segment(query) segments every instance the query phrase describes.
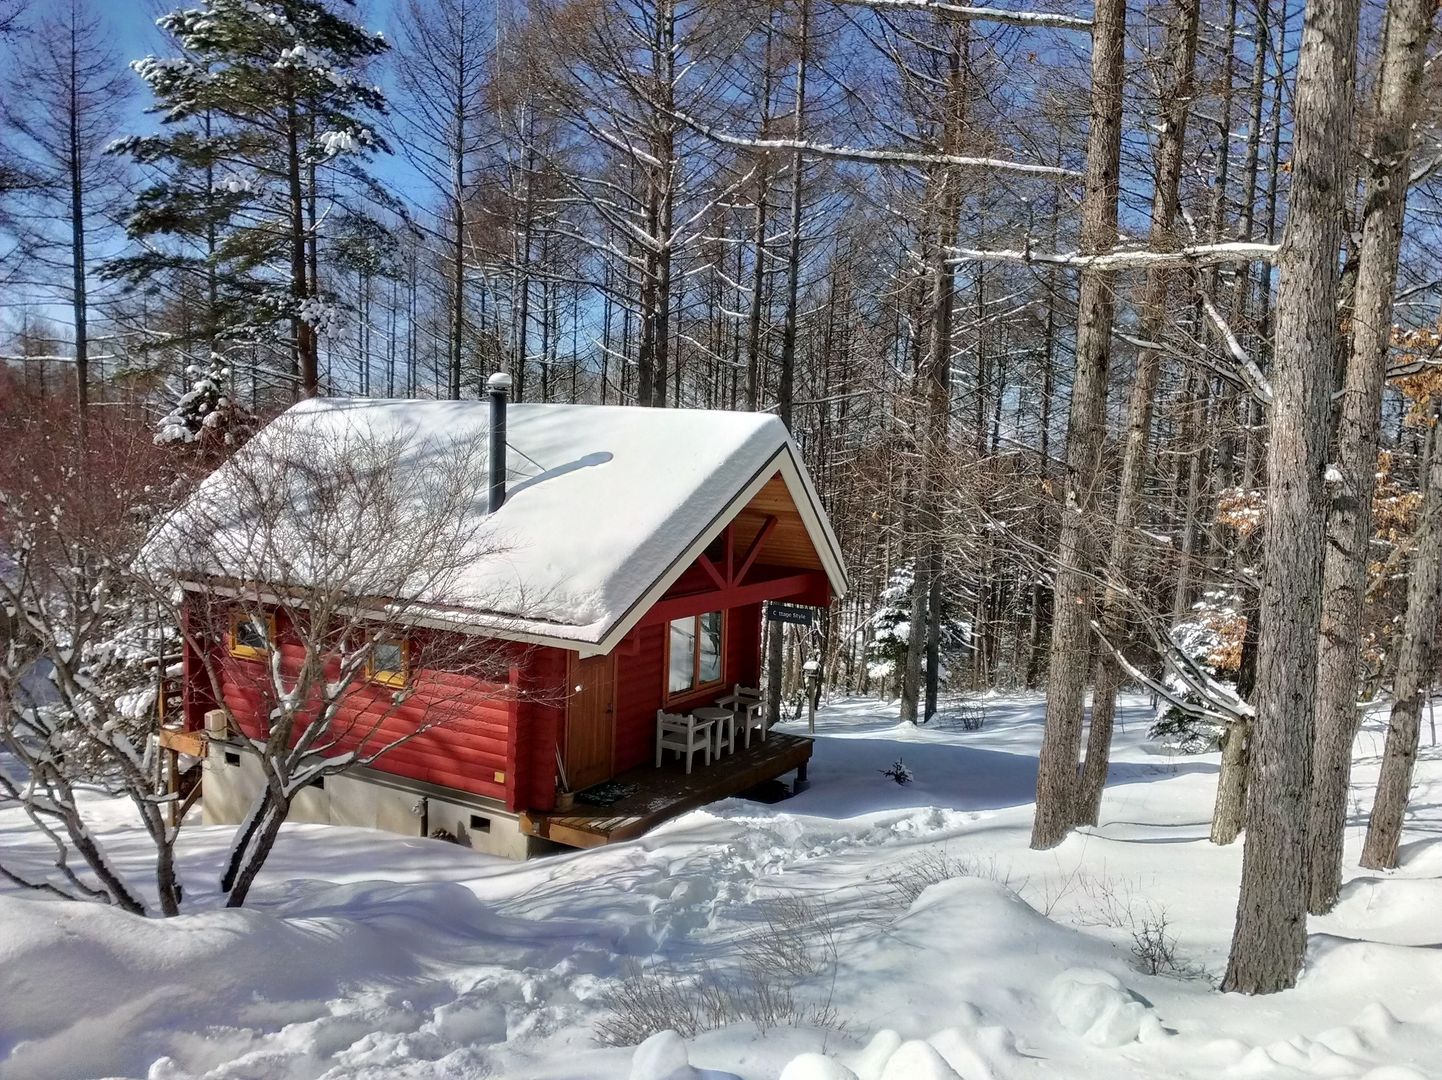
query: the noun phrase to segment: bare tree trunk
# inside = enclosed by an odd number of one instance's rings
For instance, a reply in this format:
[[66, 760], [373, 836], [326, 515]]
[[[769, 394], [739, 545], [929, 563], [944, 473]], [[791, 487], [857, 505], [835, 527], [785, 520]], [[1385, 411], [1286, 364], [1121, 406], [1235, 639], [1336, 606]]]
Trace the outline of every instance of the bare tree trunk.
[[289, 203], [291, 297], [296, 309], [291, 319], [294, 337], [295, 372], [299, 379], [301, 396], [314, 397], [319, 394], [319, 374], [317, 344], [314, 328], [301, 314], [300, 307], [310, 296], [307, 254], [306, 206], [302, 182], [302, 165], [299, 145], [298, 118], [293, 104], [287, 116], [287, 172]]
[[[1172, 246], [1188, 110], [1190, 106], [1200, 0], [1183, 0], [1170, 30], [1165, 64], [1171, 74], [1163, 102], [1164, 116], [1157, 154], [1157, 179], [1151, 211], [1151, 246], [1160, 251]], [[1125, 589], [1131, 576], [1133, 536], [1140, 515], [1142, 488], [1150, 439], [1153, 401], [1160, 374], [1161, 354], [1156, 348], [1139, 349], [1128, 406], [1128, 422], [1113, 533], [1104, 578], [1111, 588]], [[1108, 771], [1117, 691], [1121, 680], [1121, 667], [1109, 649], [1102, 649], [1098, 665], [1076, 823], [1096, 825]], [[1166, 325], [1166, 305], [1171, 275], [1163, 268], [1149, 271], [1140, 302], [1139, 337], [1148, 342], [1160, 340]], [[1108, 641], [1120, 648], [1126, 629], [1123, 603], [1113, 597], [1104, 599], [1101, 620]]]
[[1293, 985], [1305, 956], [1307, 887], [1306, 854], [1323, 547], [1322, 492], [1336, 319], [1338, 264], [1359, 8], [1358, 0], [1313, 0], [1307, 4], [1294, 97], [1295, 136], [1290, 210], [1280, 256], [1265, 524], [1264, 575], [1259, 614], [1255, 736], [1240, 897], [1224, 990], [1250, 993], [1272, 993]]
[[1414, 138], [1412, 128], [1420, 106], [1423, 65], [1435, 9], [1433, 0], [1393, 0], [1388, 7], [1370, 146], [1363, 158], [1368, 169], [1351, 325], [1351, 347], [1346, 368], [1338, 430], [1336, 464], [1341, 479], [1328, 516], [1318, 660], [1317, 736], [1313, 754], [1313, 785], [1309, 823], [1309, 911], [1320, 914], [1331, 910], [1339, 898], [1352, 750], [1360, 714], [1356, 708], [1362, 611], [1366, 586], [1381, 399], [1392, 327], [1392, 310]]
[[[801, 256], [804, 158], [799, 147], [793, 154], [788, 228], [787, 281], [778, 385], [777, 414], [789, 430], [793, 422], [794, 388]], [[793, 118], [794, 137], [800, 142], [804, 137], [809, 24], [809, 0], [801, 0], [797, 41], [796, 90]], [[770, 721], [774, 722], [780, 714], [784, 635], [780, 632], [782, 624], [776, 624], [776, 631], [769, 637], [766, 661], [767, 691], [765, 708]], [[758, 221], [764, 220], [764, 214], [758, 210]], [[759, 246], [756, 258], [762, 259]]]
[[[1053, 848], [1063, 840], [1074, 822], [1091, 616], [1091, 586], [1086, 570], [1086, 523], [1094, 507], [1105, 428], [1105, 410], [1114, 304], [1111, 274], [1089, 267], [1081, 272], [1075, 364], [1067, 440], [1065, 490], [1053, 590], [1054, 597], [1045, 730], [1038, 762], [1037, 805], [1030, 846], [1037, 849]], [[1090, 118], [1082, 209], [1081, 246], [1084, 252], [1109, 250], [1116, 240], [1126, 6], [1123, 0], [1102, 0], [1094, 6]]]
[[1392, 869], [1398, 865], [1398, 849], [1419, 741], [1421, 712], [1430, 688], [1435, 657], [1438, 620], [1442, 609], [1442, 425], [1442, 406], [1434, 405], [1426, 466], [1424, 502], [1416, 536], [1416, 549], [1412, 564], [1394, 686], [1394, 699], [1376, 795], [1360, 863], [1370, 869]]

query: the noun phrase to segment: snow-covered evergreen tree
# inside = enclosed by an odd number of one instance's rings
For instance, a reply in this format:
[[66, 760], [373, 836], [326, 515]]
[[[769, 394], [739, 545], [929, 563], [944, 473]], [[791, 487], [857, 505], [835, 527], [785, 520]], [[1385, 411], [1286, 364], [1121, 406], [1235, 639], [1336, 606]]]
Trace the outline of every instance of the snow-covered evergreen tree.
[[155, 441], [158, 445], [177, 444], [233, 445], [250, 434], [255, 428], [255, 416], [230, 396], [230, 369], [223, 356], [213, 352], [209, 365], [203, 370], [193, 365], [187, 368], [187, 374], [192, 381], [171, 410], [157, 425]]
[[[1174, 627], [1172, 636], [1177, 648], [1209, 678], [1234, 692], [1247, 620], [1240, 610], [1240, 598], [1224, 590], [1209, 590], [1194, 606], [1191, 616]], [[1218, 749], [1224, 728], [1219, 722], [1172, 704], [1161, 712], [1149, 733], [1151, 737], [1168, 743], [1184, 754], [1203, 753]], [[1174, 674], [1165, 679], [1166, 687], [1181, 700], [1201, 706], [1206, 705], [1188, 683]]]
[[[906, 562], [894, 569], [879, 597], [877, 607], [869, 621], [872, 635], [866, 649], [867, 671], [871, 678], [884, 681], [892, 680], [900, 670], [906, 655], [911, 628], [911, 593], [915, 583], [914, 563]], [[948, 672], [948, 655], [968, 643], [969, 625], [952, 617], [944, 597], [941, 618], [941, 651], [940, 677], [944, 684]], [[923, 675], [925, 671], [925, 661], [923, 657]]]
[[179, 55], [145, 57], [131, 65], [151, 89], [163, 126], [161, 133], [124, 139], [111, 148], [157, 169], [162, 178], [140, 194], [126, 225], [131, 237], [146, 242], [142, 251], [111, 263], [110, 274], [140, 285], [169, 270], [204, 294], [205, 315], [198, 333], [210, 348], [229, 340], [279, 336], [288, 324], [294, 371], [305, 394], [319, 392], [318, 337], [333, 325], [337, 304], [320, 283], [319, 262], [343, 263], [362, 237], [371, 248], [383, 232], [361, 203], [393, 204], [393, 200], [366, 172], [371, 153], [388, 150], [374, 123], [386, 106], [381, 89], [363, 77], [365, 65], [388, 49], [386, 42], [317, 0], [208, 0], [196, 7], [172, 12], [157, 21]]

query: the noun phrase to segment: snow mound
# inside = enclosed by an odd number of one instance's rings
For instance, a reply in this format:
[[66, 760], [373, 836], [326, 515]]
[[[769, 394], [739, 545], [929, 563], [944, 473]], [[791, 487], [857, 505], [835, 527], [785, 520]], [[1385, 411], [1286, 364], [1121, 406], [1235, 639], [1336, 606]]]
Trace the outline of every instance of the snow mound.
[[1123, 1046], [1160, 1031], [1160, 1025], [1149, 1006], [1125, 988], [1118, 978], [1107, 972], [1094, 969], [1068, 969], [1054, 979], [1049, 990], [1049, 998], [1053, 1014], [1063, 1028], [1094, 1046], [1112, 1048]]
[[933, 1046], [921, 1040], [911, 1040], [901, 1044], [887, 1062], [879, 1080], [962, 1080]]
[[792, 1060], [782, 1072], [779, 1080], [858, 1080], [857, 1074], [834, 1060], [820, 1053], [805, 1053]]
[[633, 1055], [629, 1080], [740, 1080], [733, 1074], [696, 1068], [690, 1065], [687, 1047], [681, 1036], [672, 1029], [654, 1034], [638, 1046]]

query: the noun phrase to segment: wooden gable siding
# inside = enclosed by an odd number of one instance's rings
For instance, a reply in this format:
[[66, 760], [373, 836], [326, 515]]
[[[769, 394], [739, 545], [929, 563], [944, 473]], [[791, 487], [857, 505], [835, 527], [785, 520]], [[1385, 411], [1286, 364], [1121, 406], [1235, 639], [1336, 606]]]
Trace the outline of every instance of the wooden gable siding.
[[[340, 736], [334, 753], [347, 752], [382, 717], [380, 725], [366, 742], [372, 750], [426, 727], [379, 758], [371, 767], [396, 776], [438, 785], [514, 804], [512, 780], [516, 772], [516, 732], [519, 725], [513, 721], [514, 697], [508, 685], [459, 674], [420, 668], [411, 674], [414, 691], [407, 703], [390, 708], [391, 687], [357, 680], [341, 707], [334, 729]], [[230, 656], [227, 642], [220, 641], [217, 654], [223, 700], [247, 738], [266, 738], [271, 703], [268, 699], [268, 680], [257, 661]], [[281, 616], [277, 618], [276, 634], [284, 674], [294, 677], [305, 654]], [[342, 734], [348, 729], [355, 733], [349, 741]]]

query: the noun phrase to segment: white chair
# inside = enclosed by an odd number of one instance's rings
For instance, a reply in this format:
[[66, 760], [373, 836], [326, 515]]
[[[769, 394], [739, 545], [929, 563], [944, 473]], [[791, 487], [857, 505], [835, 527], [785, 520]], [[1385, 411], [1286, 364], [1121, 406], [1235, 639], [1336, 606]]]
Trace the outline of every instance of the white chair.
[[708, 767], [711, 762], [713, 721], [701, 720], [689, 715], [671, 714], [657, 709], [656, 748], [656, 768], [661, 767], [664, 750], [671, 749], [686, 755], [686, 775], [691, 774], [694, 754], [697, 750], [704, 750], [704, 762]]
[[753, 726], [760, 729], [762, 741], [766, 739], [769, 729], [764, 710], [762, 693], [757, 689], [745, 687], [736, 683], [733, 688], [733, 692], [718, 699], [718, 704], [731, 709], [741, 727], [744, 747], [749, 748]]

